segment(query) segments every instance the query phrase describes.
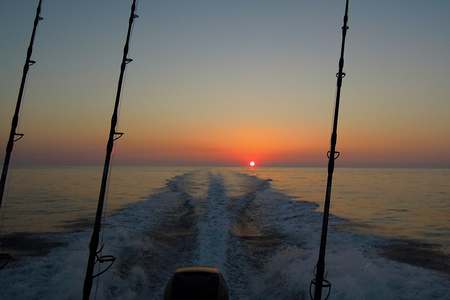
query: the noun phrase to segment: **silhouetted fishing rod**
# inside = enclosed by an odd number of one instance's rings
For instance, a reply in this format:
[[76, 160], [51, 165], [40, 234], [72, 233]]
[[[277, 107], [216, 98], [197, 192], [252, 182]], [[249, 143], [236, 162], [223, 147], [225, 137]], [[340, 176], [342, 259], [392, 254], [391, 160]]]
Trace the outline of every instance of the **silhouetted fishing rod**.
[[[335, 160], [339, 157], [340, 152], [336, 151], [337, 133], [338, 122], [340, 101], [342, 81], [346, 74], [343, 72], [344, 64], [344, 54], [347, 30], [349, 29], [348, 24], [348, 14], [349, 0], [346, 0], [345, 13], [343, 20], [342, 33], [342, 40], [339, 64], [339, 70], [336, 75], [337, 79], [337, 89], [333, 125], [331, 137], [330, 149], [327, 154], [329, 160], [328, 163], [328, 170], [327, 183], [324, 206], [322, 229], [318, 263], [317, 261], [315, 279], [311, 280], [310, 291], [311, 297], [315, 300], [321, 300], [323, 287], [328, 288], [328, 293], [326, 299], [329, 296], [331, 288], [330, 282], [324, 278], [325, 264], [325, 258], [327, 237], [329, 214], [330, 202], [332, 187], [334, 167], [335, 167]], [[314, 297], [312, 297], [311, 290], [313, 285], [315, 286]]]
[[0, 182], [0, 206], [1, 208], [8, 173], [10, 161], [14, 145], [14, 143], [21, 139], [25, 135], [16, 132], [19, 120], [19, 116], [28, 72], [30, 66], [34, 65], [37, 62], [31, 59], [36, 32], [39, 21], [44, 19], [40, 16], [42, 0], [39, 0], [34, 21], [32, 33], [30, 42], [28, 48], [25, 63], [23, 69], [22, 77], [17, 101], [16, 106], [13, 117], [9, 136], [5, 152], [5, 159], [4, 157], [2, 172]]
[[[136, 0], [133, 0], [132, 2], [126, 41], [124, 47], [115, 101], [114, 109], [111, 120], [111, 125], [106, 149], [106, 153], [97, 208], [92, 236], [89, 246], [89, 255], [83, 290], [83, 299], [89, 299], [92, 287], [93, 279], [104, 273], [111, 267], [115, 260], [115, 257], [108, 255], [102, 256], [101, 253], [103, 246], [102, 244], [98, 250], [102, 218], [108, 179], [111, 158], [114, 142], [124, 134], [116, 131], [116, 129], [120, 99], [126, 65], [133, 60], [128, 57], [129, 45], [134, 19], [139, 16], [135, 13], [136, 7]], [[101, 263], [109, 262], [109, 264], [105, 269], [94, 275], [94, 268], [96, 262]]]

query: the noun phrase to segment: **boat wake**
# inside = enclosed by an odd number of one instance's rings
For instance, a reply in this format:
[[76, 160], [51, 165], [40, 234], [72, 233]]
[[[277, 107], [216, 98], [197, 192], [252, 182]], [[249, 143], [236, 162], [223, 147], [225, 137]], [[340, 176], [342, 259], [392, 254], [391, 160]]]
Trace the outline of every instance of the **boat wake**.
[[[272, 188], [270, 181], [244, 174], [210, 170], [187, 173], [168, 180], [166, 186], [143, 201], [132, 204], [108, 217], [105, 221], [103, 235], [103, 254], [112, 254], [118, 259], [110, 270], [100, 277], [93, 289], [97, 299], [161, 299], [167, 281], [178, 267], [197, 265], [216, 266], [222, 271], [227, 281], [232, 299], [309, 299], [309, 282], [313, 277], [319, 240], [321, 213], [316, 211], [317, 205], [300, 201]], [[379, 254], [377, 246], [388, 242], [378, 237], [352, 233], [337, 225], [348, 222], [331, 216], [327, 260], [327, 277], [333, 284], [330, 297], [337, 299], [450, 299], [450, 278], [448, 274], [391, 260]], [[46, 236], [42, 239], [53, 241], [55, 246], [39, 255], [31, 255], [10, 265], [1, 272], [0, 282], [4, 299], [80, 299], [84, 276], [90, 227], [73, 232]]]

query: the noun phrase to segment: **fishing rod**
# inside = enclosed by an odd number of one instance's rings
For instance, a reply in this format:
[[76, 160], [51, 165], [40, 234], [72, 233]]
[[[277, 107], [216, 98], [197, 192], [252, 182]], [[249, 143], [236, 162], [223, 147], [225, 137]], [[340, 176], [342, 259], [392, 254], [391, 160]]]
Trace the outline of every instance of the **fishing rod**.
[[[115, 141], [123, 136], [123, 132], [117, 132], [116, 129], [120, 99], [122, 89], [125, 70], [128, 63], [132, 62], [132, 58], [128, 58], [129, 45], [134, 19], [138, 17], [136, 13], [136, 0], [133, 0], [132, 2], [128, 28], [126, 39], [123, 51], [123, 55], [120, 70], [120, 74], [117, 87], [114, 109], [111, 120], [111, 125], [107, 145], [100, 190], [93, 231], [89, 246], [89, 255], [83, 289], [83, 299], [88, 300], [90, 297], [92, 287], [93, 279], [104, 273], [111, 267], [115, 260], [115, 257], [111, 255], [101, 255], [103, 247], [102, 244], [98, 250], [101, 227], [103, 210], [107, 186], [109, 171], [112, 152]], [[109, 263], [109, 265], [103, 270], [96, 274], [94, 274], [94, 267], [97, 262], [100, 263]]]
[[5, 152], [5, 157], [3, 162], [3, 166], [0, 181], [0, 209], [1, 207], [8, 173], [10, 161], [15, 142], [19, 141], [25, 135], [16, 132], [19, 120], [19, 116], [24, 92], [27, 77], [30, 66], [34, 65], [37, 62], [31, 59], [35, 37], [37, 29], [39, 22], [44, 19], [40, 15], [41, 10], [42, 0], [39, 0], [34, 21], [32, 33], [27, 52], [25, 63], [23, 67], [22, 77], [17, 101], [13, 117], [9, 136]]
[[[310, 290], [311, 299], [318, 300], [322, 300], [322, 290], [324, 287], [328, 289], [327, 299], [331, 290], [331, 283], [324, 278], [325, 264], [325, 259], [327, 236], [329, 215], [330, 203], [333, 179], [333, 174], [335, 166], [335, 160], [340, 156], [340, 152], [336, 151], [337, 132], [342, 81], [346, 75], [343, 71], [344, 67], [344, 56], [346, 37], [348, 28], [348, 16], [349, 0], [346, 0], [345, 13], [343, 20], [342, 33], [342, 41], [339, 62], [339, 69], [336, 75], [337, 79], [337, 89], [334, 115], [332, 132], [331, 136], [330, 149], [327, 154], [328, 158], [328, 173], [323, 216], [320, 247], [318, 262], [317, 261], [315, 278], [311, 281]], [[314, 293], [314, 297], [312, 296], [311, 289], [313, 285], [315, 286]]]

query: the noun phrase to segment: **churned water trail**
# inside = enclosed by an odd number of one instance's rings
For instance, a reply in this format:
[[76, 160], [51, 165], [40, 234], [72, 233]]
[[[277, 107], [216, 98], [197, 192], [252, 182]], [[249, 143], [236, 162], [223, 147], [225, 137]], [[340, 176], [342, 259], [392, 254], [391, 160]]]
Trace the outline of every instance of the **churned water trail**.
[[208, 173], [209, 184], [206, 198], [197, 202], [196, 211], [199, 217], [197, 225], [198, 229], [198, 241], [196, 257], [193, 264], [198, 265], [215, 266], [223, 270], [225, 264], [229, 227], [228, 212], [226, 208], [227, 202], [223, 180], [220, 174]]

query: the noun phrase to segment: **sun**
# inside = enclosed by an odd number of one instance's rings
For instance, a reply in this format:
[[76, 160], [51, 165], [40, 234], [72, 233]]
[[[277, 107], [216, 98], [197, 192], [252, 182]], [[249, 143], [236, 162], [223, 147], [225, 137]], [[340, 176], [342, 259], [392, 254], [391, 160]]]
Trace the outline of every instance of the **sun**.
[[249, 166], [253, 168], [254, 166], [255, 168], [256, 164], [254, 161], [250, 161], [249, 164]]

